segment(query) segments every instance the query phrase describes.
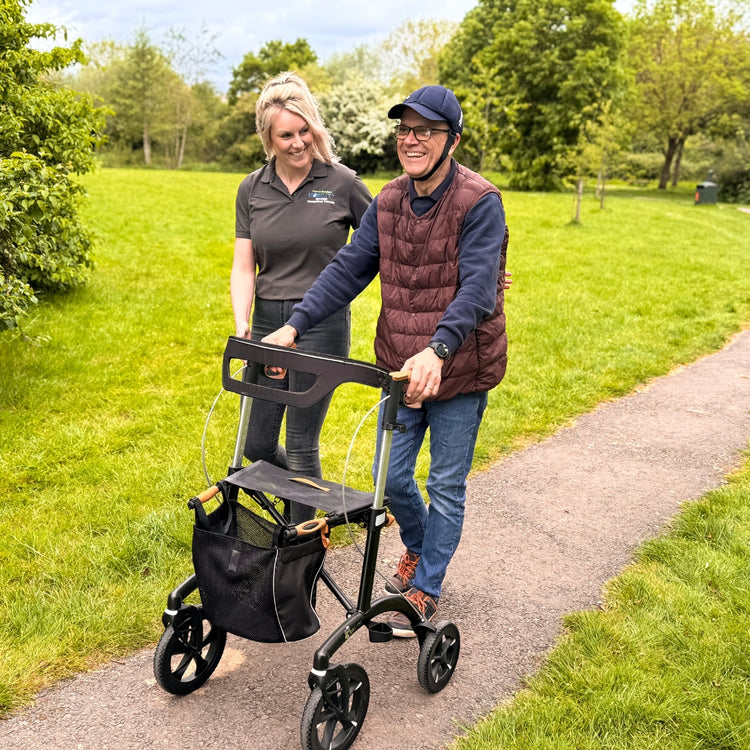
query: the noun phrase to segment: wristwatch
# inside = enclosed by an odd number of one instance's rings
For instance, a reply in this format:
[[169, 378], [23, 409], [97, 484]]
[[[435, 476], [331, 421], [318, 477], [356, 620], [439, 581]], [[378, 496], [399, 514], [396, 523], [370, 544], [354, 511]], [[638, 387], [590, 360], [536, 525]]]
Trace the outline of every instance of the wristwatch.
[[450, 355], [450, 351], [447, 345], [441, 342], [437, 341], [430, 341], [427, 346], [432, 349], [438, 357], [442, 360], [446, 360]]

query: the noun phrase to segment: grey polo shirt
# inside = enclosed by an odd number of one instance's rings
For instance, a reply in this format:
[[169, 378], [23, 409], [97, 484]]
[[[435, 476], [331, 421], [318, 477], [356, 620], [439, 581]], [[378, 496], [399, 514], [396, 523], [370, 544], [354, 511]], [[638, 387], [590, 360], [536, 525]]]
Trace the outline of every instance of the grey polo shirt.
[[277, 175], [274, 159], [245, 178], [239, 186], [236, 201], [236, 237], [252, 240], [257, 269], [256, 280], [256, 295], [264, 299], [279, 300], [300, 300], [322, 270], [333, 258], [339, 249], [347, 243], [350, 228], [357, 228], [363, 214], [373, 199], [370, 192], [354, 171], [337, 162], [331, 165], [315, 160], [307, 177], [291, 196]]

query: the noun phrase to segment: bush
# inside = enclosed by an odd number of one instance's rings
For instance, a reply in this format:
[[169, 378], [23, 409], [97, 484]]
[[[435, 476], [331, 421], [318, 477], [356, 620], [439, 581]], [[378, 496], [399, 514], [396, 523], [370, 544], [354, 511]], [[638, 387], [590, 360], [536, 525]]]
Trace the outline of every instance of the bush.
[[91, 236], [82, 225], [78, 212], [85, 191], [72, 177], [87, 172], [94, 164], [93, 151], [100, 139], [103, 121], [90, 99], [69, 90], [57, 88], [46, 79], [47, 74], [83, 60], [79, 41], [67, 49], [56, 47], [47, 53], [29, 49], [31, 39], [54, 37], [58, 30], [50, 24], [34, 25], [25, 22], [23, 9], [28, 0], [0, 0], [0, 140], [0, 285], [3, 295], [0, 305], [0, 327], [12, 328], [35, 301], [39, 292], [65, 290], [85, 280], [90, 266]]
[[717, 181], [719, 186], [718, 190], [719, 200], [729, 203], [750, 203], [750, 169], [746, 168], [740, 168], [732, 170], [725, 170], [720, 173]]
[[57, 169], [46, 165], [38, 157], [17, 151], [8, 158], [0, 160], [0, 268], [3, 275], [3, 286], [8, 295], [0, 310], [1, 319], [6, 327], [14, 327], [23, 311], [36, 301], [35, 291], [64, 291], [85, 280], [90, 265], [91, 237], [78, 219], [78, 208], [83, 195], [83, 188]]
[[636, 181], [653, 180], [659, 178], [664, 161], [663, 155], [658, 153], [644, 152], [624, 153], [612, 170], [612, 175], [620, 179], [631, 182]]
[[250, 172], [262, 166], [266, 160], [265, 152], [260, 139], [256, 134], [251, 134], [244, 142], [237, 142], [228, 147], [224, 153], [220, 161], [222, 166], [231, 171], [243, 171]]

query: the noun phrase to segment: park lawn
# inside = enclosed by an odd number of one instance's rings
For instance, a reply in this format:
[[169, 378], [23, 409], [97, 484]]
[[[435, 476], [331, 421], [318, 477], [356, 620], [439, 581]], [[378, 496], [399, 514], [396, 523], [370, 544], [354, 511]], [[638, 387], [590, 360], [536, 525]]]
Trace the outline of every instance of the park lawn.
[[[190, 572], [191, 518], [184, 501], [206, 486], [207, 480], [221, 479], [232, 453], [237, 397], [221, 394], [221, 353], [233, 328], [228, 286], [233, 240], [233, 206], [240, 175], [105, 169], [86, 178], [91, 197], [87, 215], [101, 237], [89, 285], [41, 304], [24, 324], [24, 337], [10, 332], [0, 339], [0, 491], [0, 644], [0, 712], [26, 704], [41, 687], [157, 640], [167, 593]], [[491, 395], [476, 454], [476, 469], [552, 432], [602, 401], [622, 395], [655, 377], [718, 348], [750, 319], [750, 217], [727, 205], [694, 207], [689, 189], [666, 193], [621, 191], [609, 197], [604, 210], [587, 194], [579, 225], [570, 222], [574, 206], [570, 195], [504, 193], [511, 235], [508, 264], [514, 280], [507, 302], [510, 350], [507, 379]], [[356, 429], [378, 395], [352, 386], [337, 393], [322, 437], [325, 476], [359, 487], [368, 487], [375, 421], [371, 414], [348, 453]], [[353, 357], [371, 361], [378, 288], [375, 284], [353, 305]]]

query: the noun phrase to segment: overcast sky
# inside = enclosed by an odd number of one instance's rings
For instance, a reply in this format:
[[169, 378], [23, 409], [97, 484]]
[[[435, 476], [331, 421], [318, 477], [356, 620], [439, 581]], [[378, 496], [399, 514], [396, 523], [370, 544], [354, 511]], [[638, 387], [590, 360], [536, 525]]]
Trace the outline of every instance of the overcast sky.
[[[434, 0], [426, 4], [394, 0], [271, 0], [165, 0], [34, 0], [28, 9], [27, 20], [34, 23], [45, 22], [67, 27], [70, 39], [81, 38], [88, 42], [110, 39], [121, 42], [130, 42], [136, 29], [146, 27], [153, 42], [160, 44], [169, 28], [179, 29], [189, 38], [195, 38], [205, 25], [223, 56], [208, 76], [220, 92], [225, 92], [231, 79], [231, 70], [240, 63], [247, 52], [257, 52], [265, 42], [279, 39], [286, 43], [304, 37], [323, 63], [332, 53], [349, 51], [358, 46], [379, 41], [410, 18], [438, 18], [460, 22], [478, 0]], [[630, 5], [629, 0], [616, 0], [616, 6], [621, 9]], [[420, 13], [419, 6], [430, 8], [430, 12]]]

